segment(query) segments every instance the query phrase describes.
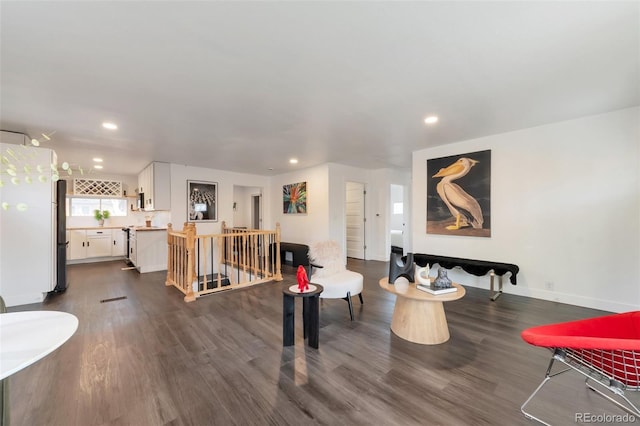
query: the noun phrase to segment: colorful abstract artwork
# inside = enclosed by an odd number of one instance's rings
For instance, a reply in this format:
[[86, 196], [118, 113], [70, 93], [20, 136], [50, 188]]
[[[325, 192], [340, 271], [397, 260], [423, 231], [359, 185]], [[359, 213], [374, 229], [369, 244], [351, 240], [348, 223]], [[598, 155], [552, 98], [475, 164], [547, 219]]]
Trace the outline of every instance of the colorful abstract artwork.
[[283, 185], [283, 214], [307, 214], [307, 183], [305, 182]]
[[491, 237], [491, 196], [491, 150], [481, 151], [427, 160], [427, 234], [433, 234], [484, 237]]

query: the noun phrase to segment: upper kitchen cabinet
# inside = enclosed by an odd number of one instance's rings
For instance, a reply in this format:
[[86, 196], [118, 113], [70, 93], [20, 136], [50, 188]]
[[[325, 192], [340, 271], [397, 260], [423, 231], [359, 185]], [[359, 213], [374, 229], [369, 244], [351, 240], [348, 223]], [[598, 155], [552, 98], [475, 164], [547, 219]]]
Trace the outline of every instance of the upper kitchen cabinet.
[[170, 191], [171, 182], [170, 169], [170, 164], [161, 162], [152, 162], [138, 175], [138, 192], [144, 194], [144, 210], [148, 211], [153, 210], [171, 210], [170, 200], [171, 202]]

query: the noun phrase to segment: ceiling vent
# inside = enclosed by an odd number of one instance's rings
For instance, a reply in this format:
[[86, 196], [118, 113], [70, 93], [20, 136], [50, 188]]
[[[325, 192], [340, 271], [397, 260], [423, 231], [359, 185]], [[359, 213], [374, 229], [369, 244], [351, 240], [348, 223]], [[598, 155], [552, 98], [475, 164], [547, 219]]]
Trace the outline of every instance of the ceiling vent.
[[79, 179], [74, 179], [74, 195], [102, 196], [111, 197], [122, 197], [123, 195], [122, 181], [116, 181], [97, 179]]

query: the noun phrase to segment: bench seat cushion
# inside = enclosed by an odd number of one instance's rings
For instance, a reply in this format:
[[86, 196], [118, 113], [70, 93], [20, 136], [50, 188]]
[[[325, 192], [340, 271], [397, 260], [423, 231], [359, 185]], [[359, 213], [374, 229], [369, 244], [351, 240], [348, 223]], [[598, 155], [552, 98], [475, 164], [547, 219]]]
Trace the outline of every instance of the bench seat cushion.
[[324, 287], [324, 291], [320, 294], [320, 298], [332, 299], [337, 298], [345, 298], [350, 291], [351, 297], [361, 293], [363, 289], [363, 276], [359, 273], [348, 270], [344, 270], [329, 276], [319, 277], [312, 276], [310, 281], [321, 285]]

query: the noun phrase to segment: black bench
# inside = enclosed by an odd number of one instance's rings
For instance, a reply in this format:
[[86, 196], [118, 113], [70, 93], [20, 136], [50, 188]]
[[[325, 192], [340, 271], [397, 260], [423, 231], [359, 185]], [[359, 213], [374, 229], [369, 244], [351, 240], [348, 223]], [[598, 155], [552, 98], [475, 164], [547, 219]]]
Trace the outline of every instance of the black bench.
[[[502, 292], [503, 287], [502, 278], [509, 271], [511, 284], [517, 285], [517, 274], [520, 268], [514, 264], [487, 261], [443, 256], [428, 254], [414, 254], [414, 262], [424, 268], [427, 264], [432, 265], [437, 264], [446, 269], [452, 269], [457, 266], [461, 267], [466, 272], [478, 276], [483, 276], [492, 271], [490, 287], [492, 295], [491, 300], [496, 300]], [[494, 292], [494, 275], [499, 275], [499, 287], [498, 292]]]
[[[280, 252], [281, 264], [285, 264], [286, 253], [291, 253], [292, 257], [292, 266], [296, 267], [300, 265], [307, 266], [309, 265], [309, 259], [308, 255], [309, 251], [309, 246], [304, 244], [292, 243], [284, 242], [280, 242]], [[275, 259], [275, 243], [271, 243], [271, 250], [272, 258]]]

